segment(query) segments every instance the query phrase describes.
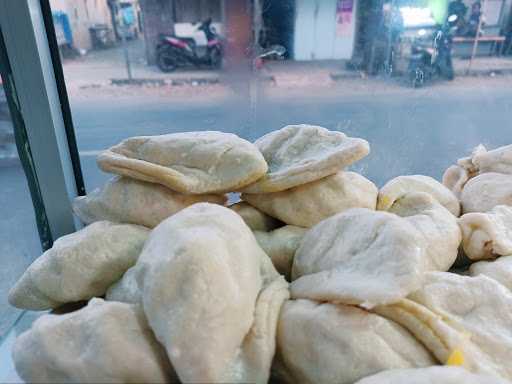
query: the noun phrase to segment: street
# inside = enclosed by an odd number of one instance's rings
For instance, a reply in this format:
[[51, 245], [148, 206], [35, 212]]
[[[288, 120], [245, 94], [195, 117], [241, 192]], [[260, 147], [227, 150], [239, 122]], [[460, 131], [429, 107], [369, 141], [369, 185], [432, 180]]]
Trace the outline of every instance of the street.
[[[482, 143], [491, 148], [512, 143], [512, 78], [498, 77], [481, 79], [458, 79], [453, 83], [441, 83], [419, 90], [383, 83], [376, 80], [347, 82], [324, 88], [304, 87], [262, 87], [253, 97], [242, 96], [234, 97], [215, 86], [177, 89], [175, 93], [167, 94], [162, 90], [146, 90], [138, 88], [120, 88], [107, 95], [92, 97], [94, 89], [71, 97], [72, 112], [87, 190], [98, 187], [111, 176], [100, 172], [94, 161], [98, 152], [128, 137], [136, 135], [152, 135], [183, 131], [212, 130], [231, 132], [252, 141], [264, 134], [288, 124], [299, 123], [316, 124], [369, 140], [371, 147], [371, 155], [353, 166], [354, 170], [363, 174], [380, 186], [393, 177], [404, 174], [424, 174], [440, 179], [443, 171], [459, 157], [465, 156], [477, 144]], [[0, 221], [0, 254], [14, 256], [9, 260], [17, 260], [0, 272], [0, 292], [5, 292], [15, 281], [30, 261], [40, 253], [30, 200], [21, 166], [13, 161], [0, 166], [0, 201], [3, 217]], [[0, 324], [8, 324], [17, 314], [5, 304], [6, 295], [0, 294]]]
[[222, 98], [194, 103], [190, 98], [177, 100], [155, 97], [129, 97], [106, 103], [101, 100], [71, 100], [79, 149], [82, 154], [83, 168], [88, 190], [99, 186], [108, 176], [101, 173], [95, 166], [96, 153], [132, 135], [151, 135], [194, 130], [216, 130], [230, 132], [252, 141], [265, 134], [288, 124], [303, 123], [316, 124], [369, 140], [372, 153], [364, 160], [354, 165], [354, 169], [364, 174], [379, 185], [398, 175], [420, 173], [440, 179], [443, 171], [459, 157], [466, 155], [477, 144], [482, 143], [491, 148], [512, 142], [510, 123], [512, 116], [512, 89], [509, 85], [512, 80], [488, 79], [491, 84], [468, 88], [464, 82], [455, 86], [445, 84], [421, 90], [400, 88], [372, 90], [371, 94], [360, 90], [349, 94], [338, 88], [317, 91], [298, 89], [268, 89], [256, 100], [248, 102], [243, 99]]

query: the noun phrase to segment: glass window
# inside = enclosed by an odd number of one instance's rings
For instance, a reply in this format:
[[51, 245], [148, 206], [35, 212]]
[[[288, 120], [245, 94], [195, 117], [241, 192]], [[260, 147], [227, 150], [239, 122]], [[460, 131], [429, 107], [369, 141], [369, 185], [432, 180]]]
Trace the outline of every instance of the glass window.
[[[439, 178], [447, 166], [481, 142], [491, 147], [507, 143], [510, 137], [498, 134], [508, 117], [506, 93], [508, 78], [502, 76], [511, 70], [508, 45], [503, 32], [507, 27], [508, 9], [501, 9], [503, 24], [498, 31], [491, 25], [482, 26], [488, 39], [478, 42], [473, 59], [468, 58], [474, 47], [470, 35], [471, 2], [464, 3], [464, 27], [453, 33], [451, 62], [427, 67], [414, 60], [412, 52], [428, 55], [434, 45], [434, 32], [441, 27], [448, 12], [448, 2], [386, 0], [380, 8], [365, 0], [293, 1], [264, 0], [246, 3], [148, 0], [143, 2], [90, 2], [89, 9], [95, 19], [79, 20], [72, 27], [67, 40], [61, 38], [63, 65], [86, 182], [89, 191], [109, 178], [97, 169], [94, 159], [99, 152], [127, 137], [196, 130], [218, 130], [232, 132], [251, 140], [290, 123], [311, 123], [368, 139], [373, 153], [354, 167], [379, 184], [399, 174], [421, 173]], [[211, 42], [217, 34], [223, 42], [223, 68], [212, 67], [207, 35], [195, 22], [211, 18], [215, 35], [209, 34]], [[73, 13], [73, 2], [53, 1], [52, 6], [56, 30], [61, 31]], [[284, 47], [284, 54], [271, 53], [260, 59], [254, 57], [276, 45]], [[487, 12], [496, 12], [498, 0], [492, 0]], [[165, 57], [167, 48], [178, 57]]]
[[[441, 179], [444, 171], [479, 144], [494, 148], [512, 143], [512, 44], [512, 14], [510, 4], [504, 0], [258, 0], [238, 1], [134, 0], [96, 1], [50, 0], [52, 13], [87, 192], [101, 186], [113, 176], [98, 169], [95, 158], [104, 150], [130, 137], [207, 130], [230, 132], [250, 141], [290, 124], [312, 124], [368, 140], [371, 154], [349, 167], [380, 186], [396, 176], [419, 174]], [[0, 202], [8, 218], [0, 222], [0, 254], [9, 255], [8, 269], [0, 271], [0, 292], [5, 292], [40, 251], [30, 198], [14, 147], [0, 143]], [[8, 329], [20, 313], [5, 305], [4, 293], [0, 303], [0, 332]], [[0, 140], [12, 139], [8, 116], [0, 112]], [[1, 150], [11, 156], [2, 163]]]
[[3, 87], [3, 84], [0, 88], [0, 204], [2, 215], [0, 222], [0, 253], [1, 257], [0, 280], [0, 339], [5, 335], [22, 312], [10, 306], [7, 301], [7, 293], [28, 266], [42, 252], [36, 224], [32, 202], [24, 172], [17, 153], [12, 124]]

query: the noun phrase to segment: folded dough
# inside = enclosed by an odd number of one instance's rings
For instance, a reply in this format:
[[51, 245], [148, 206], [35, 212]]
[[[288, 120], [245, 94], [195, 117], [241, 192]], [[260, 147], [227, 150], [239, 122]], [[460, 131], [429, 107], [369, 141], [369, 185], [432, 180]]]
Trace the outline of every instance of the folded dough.
[[226, 204], [226, 195], [183, 195], [158, 184], [150, 183], [124, 177], [114, 177], [101, 188], [97, 188], [85, 196], [76, 197], [73, 203], [73, 211], [84, 223], [89, 224], [96, 221], [107, 220], [115, 222], [137, 224], [152, 228], [168, 217], [186, 207], [199, 202], [208, 202], [220, 204]]
[[245, 202], [242, 201], [232, 205], [228, 207], [233, 210], [239, 214], [250, 229], [254, 231], [264, 231], [266, 232], [271, 231], [285, 224], [276, 219], [268, 215], [257, 209]]
[[470, 156], [458, 159], [457, 164], [468, 172], [469, 178], [476, 176], [480, 171], [479, 165], [475, 162], [475, 158], [484, 154], [488, 151], [482, 144], [480, 144], [474, 148]]
[[512, 254], [512, 207], [500, 205], [495, 207], [490, 211], [486, 213], [473, 212], [465, 214], [459, 218], [459, 224], [462, 231], [463, 239], [462, 243], [465, 254], [472, 260], [494, 259], [498, 256], [508, 255]]
[[290, 125], [267, 134], [256, 141], [255, 144], [263, 155], [269, 166], [268, 173], [255, 183], [243, 189], [243, 192], [252, 193], [265, 193], [281, 191], [314, 181], [337, 172], [368, 155], [370, 149], [368, 142], [362, 139], [348, 137], [343, 132], [330, 131], [323, 127], [304, 124], [300, 125]]
[[473, 155], [472, 161], [476, 166], [479, 169], [480, 173], [484, 173], [493, 172], [507, 174], [512, 175], [512, 145], [507, 145], [488, 151], [481, 151]]
[[79, 231], [62, 237], [55, 242], [52, 248], [47, 251], [30, 265], [9, 293], [9, 303], [19, 308], [34, 310], [43, 310], [57, 307], [65, 303], [87, 300], [93, 297], [103, 295], [109, 286], [118, 280], [126, 270], [135, 264], [149, 234], [149, 230], [145, 227], [128, 224], [117, 224], [105, 221], [98, 221]]
[[255, 207], [271, 216], [275, 217], [287, 224], [304, 227], [310, 227], [331, 216], [351, 208], [357, 207], [375, 209], [378, 190], [374, 184], [363, 176], [353, 172], [338, 172], [338, 173], [310, 183], [301, 185], [281, 192], [256, 194], [243, 193], [241, 198]]
[[460, 198], [460, 195], [464, 186], [469, 179], [470, 178], [467, 170], [462, 167], [458, 165], [451, 165], [444, 173], [442, 179], [442, 184], [454, 193], [457, 198]]
[[506, 384], [510, 382], [497, 377], [486, 375], [474, 374], [462, 368], [453, 366], [431, 366], [433, 367], [406, 369], [396, 369], [385, 371], [379, 373], [365, 378], [354, 384], [446, 384]]
[[393, 205], [395, 201], [399, 199], [409, 192], [425, 192], [430, 194], [442, 205], [455, 216], [459, 216], [460, 212], [460, 204], [456, 196], [447, 188], [436, 180], [428, 176], [420, 175], [410, 175], [406, 176], [399, 176], [387, 182], [380, 190], [378, 195], [377, 210], [387, 210]]
[[387, 369], [400, 368], [423, 367], [436, 364], [435, 360], [425, 348], [406, 330], [397, 324], [384, 318], [353, 306], [337, 305], [329, 303], [320, 303], [308, 300], [290, 300], [283, 305], [279, 322], [277, 336], [278, 349], [276, 359], [288, 374], [290, 383], [350, 384], [364, 377]]
[[155, 339], [142, 311], [139, 307], [121, 303], [107, 302], [96, 298], [91, 300], [87, 306], [75, 312], [62, 315], [46, 314], [35, 321], [30, 329], [18, 337], [13, 347], [13, 358], [17, 372], [25, 382], [39, 383], [159, 383], [178, 382], [175, 374], [162, 347]]
[[406, 194], [392, 205], [388, 212], [394, 213], [406, 219], [413, 227], [417, 229], [422, 236], [424, 240], [425, 253], [427, 265], [427, 270], [442, 271], [447, 271], [454, 263], [457, 258], [460, 242], [461, 244], [461, 231], [457, 222], [457, 218], [429, 194], [424, 192], [413, 192]]
[[165, 220], [153, 230], [137, 264], [129, 273], [141, 288], [144, 311], [157, 338], [166, 348], [170, 360], [182, 382], [267, 382], [275, 349], [275, 333], [279, 311], [282, 303], [289, 295], [286, 281], [277, 273], [268, 257], [258, 245], [251, 231], [238, 214], [228, 208], [206, 203], [200, 203], [185, 209]]
[[492, 261], [480, 261], [472, 264], [469, 269], [469, 272], [471, 276], [485, 275], [486, 276], [497, 281], [512, 291], [512, 256], [504, 256]]
[[440, 315], [426, 307], [408, 299], [402, 299], [394, 303], [375, 307], [371, 310], [377, 314], [395, 322], [401, 325], [414, 335], [416, 339], [422, 343], [440, 363], [451, 365], [464, 365], [462, 366], [473, 368], [472, 362], [465, 354], [471, 349], [468, 343], [469, 336], [463, 329], [455, 328], [450, 324]]
[[306, 228], [287, 225], [269, 232], [258, 231], [254, 231], [255, 238], [260, 246], [271, 259], [274, 266], [279, 273], [285, 276], [288, 281], [291, 281], [291, 272], [294, 256], [307, 230]]
[[512, 205], [512, 175], [491, 172], [481, 174], [473, 178], [467, 182], [461, 194], [461, 200], [462, 208], [464, 213], [473, 212], [487, 212], [497, 205]]
[[142, 305], [142, 289], [143, 269], [135, 265], [126, 271], [122, 278], [108, 288], [105, 294], [105, 299], [109, 301], [115, 301], [133, 304], [137, 304]]
[[444, 272], [431, 272], [426, 274], [424, 287], [411, 294], [409, 298], [398, 303], [375, 308], [375, 312], [391, 319], [406, 327], [410, 331], [443, 363], [462, 365], [473, 372], [490, 374], [510, 380], [512, 376], [512, 367], [510, 363], [512, 356], [512, 293], [501, 284], [485, 276], [470, 277]]
[[390, 213], [359, 208], [355, 208], [325, 220], [308, 231], [295, 255], [292, 272], [291, 294], [293, 298], [304, 298], [321, 301], [330, 301], [348, 304], [357, 304], [370, 308], [375, 305], [394, 302], [404, 297], [421, 286], [426, 266], [424, 237], [405, 219]]
[[257, 180], [267, 172], [267, 165], [261, 153], [253, 144], [233, 134], [211, 131], [167, 134], [159, 136], [143, 136], [129, 138], [105, 151], [99, 155], [97, 161], [100, 168], [104, 171], [163, 185], [173, 190], [186, 194], [196, 194], [215, 193], [232, 191], [243, 187]]

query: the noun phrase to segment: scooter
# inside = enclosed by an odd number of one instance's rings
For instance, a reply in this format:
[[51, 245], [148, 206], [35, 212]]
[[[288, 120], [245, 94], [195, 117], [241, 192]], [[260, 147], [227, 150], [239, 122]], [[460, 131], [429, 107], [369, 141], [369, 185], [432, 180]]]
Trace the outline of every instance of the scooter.
[[198, 54], [197, 47], [194, 38], [186, 38], [169, 35], [160, 35], [160, 40], [157, 46], [156, 55], [158, 67], [164, 72], [171, 72], [175, 70], [179, 67], [194, 66], [198, 67], [203, 66], [207, 66], [213, 68], [220, 68], [223, 56], [221, 42], [213, 26], [211, 26], [212, 20], [209, 18], [199, 24], [196, 29], [201, 31], [205, 34], [207, 41], [206, 51], [202, 55]]
[[[423, 86], [425, 82], [435, 77], [440, 77], [449, 80], [453, 80], [454, 76], [454, 72], [451, 55], [453, 38], [456, 28], [455, 22], [458, 17], [455, 15], [449, 15], [447, 22], [435, 31], [432, 43], [425, 44], [424, 40], [418, 40], [414, 42], [411, 48], [411, 54], [408, 67], [408, 72], [410, 83], [415, 89]], [[419, 30], [420, 35], [425, 35], [425, 30]]]

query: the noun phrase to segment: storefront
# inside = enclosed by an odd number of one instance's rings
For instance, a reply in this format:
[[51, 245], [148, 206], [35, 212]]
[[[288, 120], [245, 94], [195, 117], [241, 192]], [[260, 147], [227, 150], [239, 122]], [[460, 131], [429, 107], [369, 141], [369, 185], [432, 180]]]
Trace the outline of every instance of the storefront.
[[357, 16], [356, 12], [357, 4], [357, 0], [340, 0], [318, 1], [296, 0], [296, 7], [294, 45], [294, 60], [350, 59], [353, 51], [356, 21]]

